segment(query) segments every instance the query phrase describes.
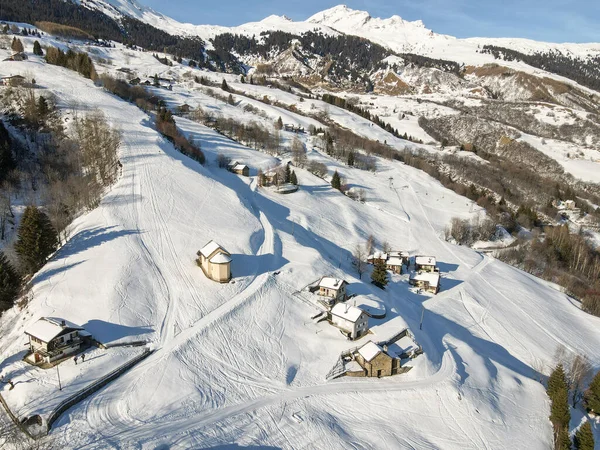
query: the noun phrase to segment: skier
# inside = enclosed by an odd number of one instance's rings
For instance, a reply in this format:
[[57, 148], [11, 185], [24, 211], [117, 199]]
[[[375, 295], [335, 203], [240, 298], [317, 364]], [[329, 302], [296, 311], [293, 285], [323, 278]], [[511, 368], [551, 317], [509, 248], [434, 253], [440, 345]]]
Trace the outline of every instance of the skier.
[[77, 363], [78, 357], [76, 356], [75, 355], [73, 359], [75, 363], [75, 365], [77, 365]]

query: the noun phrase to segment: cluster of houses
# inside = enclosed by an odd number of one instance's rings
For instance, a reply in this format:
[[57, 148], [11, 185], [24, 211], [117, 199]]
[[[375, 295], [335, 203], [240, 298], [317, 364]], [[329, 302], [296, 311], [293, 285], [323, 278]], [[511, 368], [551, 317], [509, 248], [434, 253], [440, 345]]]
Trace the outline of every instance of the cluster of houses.
[[29, 339], [29, 352], [24, 359], [31, 364], [44, 366], [48, 367], [89, 347], [92, 342], [92, 335], [82, 327], [63, 319], [46, 317], [40, 319], [24, 331]]
[[[415, 270], [410, 275], [409, 280], [409, 284], [432, 294], [437, 294], [440, 289], [440, 274], [435, 257], [427, 256], [414, 256], [414, 266]], [[390, 251], [388, 252], [377, 252], [367, 257], [367, 262], [371, 264], [384, 264], [388, 270], [398, 274], [402, 274], [405, 266], [407, 271], [410, 266], [410, 257], [408, 252], [400, 251]]]
[[292, 124], [284, 124], [284, 130], [287, 131], [298, 133], [303, 133], [305, 132], [304, 128], [300, 126], [296, 126]]

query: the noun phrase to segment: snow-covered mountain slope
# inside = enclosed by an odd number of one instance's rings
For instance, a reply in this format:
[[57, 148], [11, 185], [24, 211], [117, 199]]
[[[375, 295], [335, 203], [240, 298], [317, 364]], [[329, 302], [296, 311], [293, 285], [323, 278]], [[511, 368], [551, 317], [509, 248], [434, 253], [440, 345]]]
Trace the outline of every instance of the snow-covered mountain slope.
[[[241, 145], [194, 121], [176, 117], [179, 128], [201, 146], [208, 160], [205, 167], [185, 157], [155, 131], [150, 116], [67, 69], [49, 65], [32, 55], [28, 62], [0, 62], [0, 76], [31, 72], [43, 92], [55, 94], [64, 115], [101, 109], [124, 134], [120, 154], [124, 174], [96, 209], [73, 222], [69, 241], [32, 280], [31, 300], [23, 310], [13, 309], [0, 320], [0, 374], [16, 382], [13, 391], [3, 384], [2, 394], [20, 418], [38, 413], [45, 417], [60, 401], [126, 357], [127, 353], [96, 350], [85, 364], [62, 363], [60, 370], [64, 391], [57, 391], [56, 371], [33, 368], [22, 361], [25, 329], [42, 316], [63, 317], [86, 326], [103, 343], [148, 339], [157, 350], [145, 361], [61, 416], [48, 438], [53, 446], [66, 449], [258, 447], [293, 448], [374, 448], [511, 449], [523, 442], [531, 449], [546, 449], [553, 444], [549, 405], [539, 372], [553, 366], [556, 348], [564, 347], [569, 354], [584, 354], [600, 368], [600, 319], [582, 312], [576, 303], [554, 286], [466, 247], [452, 245], [443, 239], [443, 231], [452, 218], [477, 218], [486, 214], [476, 204], [447, 189], [424, 172], [395, 161], [379, 159], [374, 173], [346, 166], [318, 150], [318, 141], [306, 134], [298, 135], [308, 150], [308, 158], [325, 164], [330, 175], [336, 169], [349, 184], [366, 192], [366, 202], [355, 202], [306, 170], [295, 168], [302, 187], [288, 196], [258, 186], [257, 171], [288, 160], [286, 153], [276, 157]], [[277, 106], [295, 104], [300, 112], [327, 113], [331, 120], [374, 140], [386, 141], [397, 150], [409, 144], [388, 134], [365, 119], [316, 99], [299, 100], [298, 94], [240, 82], [238, 76], [195, 71], [217, 83], [223, 79], [236, 90], [269, 98], [270, 105], [236, 94], [233, 104], [214, 99], [188, 75], [189, 66], [163, 66], [149, 53], [129, 50], [117, 44], [115, 48], [97, 48], [95, 57], [104, 59], [96, 68], [116, 75], [125, 66], [146, 77], [156, 74], [175, 80], [173, 90], [149, 88], [174, 107], [184, 103], [248, 123], [255, 120], [268, 127], [280, 115], [286, 123], [310, 126], [315, 120]], [[326, 322], [314, 323], [310, 318], [314, 311], [297, 291], [327, 273], [348, 280], [350, 293], [372, 295], [387, 306], [387, 318], [370, 321], [372, 333], [352, 343]], [[406, 275], [394, 276], [384, 292], [368, 282], [368, 273], [358, 278], [351, 253], [371, 235], [397, 249], [438, 257], [443, 289], [435, 298], [410, 291]], [[424, 350], [408, 373], [389, 378], [324, 380], [342, 351], [370, 341], [384, 340], [408, 325]], [[208, 280], [194, 262], [196, 251], [213, 238], [231, 252], [234, 282], [222, 285]], [[253, 169], [247, 178], [217, 167], [219, 154], [244, 162]], [[362, 100], [393, 109], [396, 99], [372, 100], [367, 95]], [[297, 135], [282, 130], [284, 147]], [[34, 38], [24, 38], [28, 54]], [[573, 429], [582, 416], [574, 414]]]
[[406, 52], [415, 53], [442, 59], [451, 59], [467, 64], [481, 64], [494, 61], [489, 55], [477, 54], [478, 47], [486, 44], [502, 46], [527, 53], [539, 51], [557, 50], [579, 56], [585, 56], [589, 54], [596, 54], [600, 52], [600, 43], [588, 44], [559, 44], [539, 42], [525, 39], [505, 38], [482, 38], [458, 39], [451, 36], [438, 34], [426, 28], [422, 21], [407, 22], [397, 15], [387, 19], [374, 18], [370, 16], [368, 12], [354, 10], [344, 5], [340, 5], [313, 15], [306, 21], [317, 24], [325, 25], [345, 33], [361, 36], [402, 53]]

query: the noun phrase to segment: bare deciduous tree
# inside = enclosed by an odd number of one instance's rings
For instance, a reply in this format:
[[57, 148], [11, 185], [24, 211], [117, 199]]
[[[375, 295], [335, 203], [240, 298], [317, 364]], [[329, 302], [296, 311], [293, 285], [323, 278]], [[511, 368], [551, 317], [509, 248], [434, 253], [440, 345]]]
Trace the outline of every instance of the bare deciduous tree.
[[362, 275], [365, 270], [365, 252], [363, 248], [360, 244], [357, 244], [353, 253], [353, 263], [359, 275], [359, 279], [362, 279]]

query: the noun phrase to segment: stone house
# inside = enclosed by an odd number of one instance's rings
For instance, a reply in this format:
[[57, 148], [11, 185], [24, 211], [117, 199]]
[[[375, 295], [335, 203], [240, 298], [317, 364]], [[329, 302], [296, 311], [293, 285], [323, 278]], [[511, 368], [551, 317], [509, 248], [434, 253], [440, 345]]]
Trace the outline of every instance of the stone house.
[[330, 313], [330, 323], [340, 329], [348, 338], [353, 340], [361, 337], [367, 333], [369, 329], [368, 319], [368, 315], [361, 309], [346, 303], [337, 303], [332, 309]]
[[411, 274], [409, 280], [409, 284], [422, 289], [429, 293], [436, 294], [439, 292], [440, 286], [440, 276], [439, 272], [423, 272], [421, 273]]
[[318, 288], [318, 295], [328, 298], [330, 304], [334, 304], [345, 300], [346, 296], [346, 287], [348, 283], [344, 280], [326, 276], [322, 277], [317, 286]]
[[404, 264], [402, 258], [397, 257], [393, 256], [395, 257], [389, 257], [385, 264], [386, 264], [386, 269], [390, 270], [395, 273], [400, 274], [402, 273], [402, 267]]
[[438, 271], [436, 259], [435, 257], [423, 256], [415, 256], [415, 267], [416, 271], [421, 272], [434, 272]]
[[218, 244], [211, 240], [197, 253], [198, 257], [197, 262], [205, 274], [208, 278], [221, 283], [227, 283], [231, 278], [231, 254]]
[[364, 369], [366, 377], [379, 377], [390, 376], [396, 374], [400, 366], [400, 360], [391, 356], [379, 345], [370, 341], [356, 351], [355, 358], [359, 365]]
[[36, 364], [50, 363], [77, 353], [90, 345], [92, 337], [84, 328], [75, 324], [59, 318], [44, 317], [40, 319], [24, 331], [29, 338], [29, 348], [31, 353], [26, 357], [27, 361]]

